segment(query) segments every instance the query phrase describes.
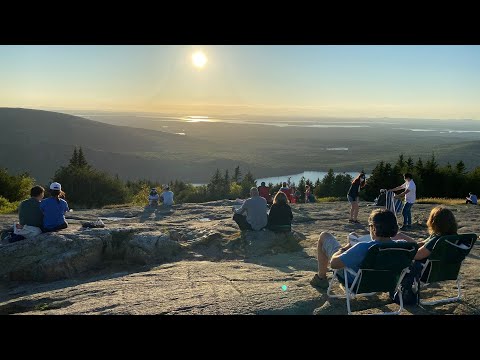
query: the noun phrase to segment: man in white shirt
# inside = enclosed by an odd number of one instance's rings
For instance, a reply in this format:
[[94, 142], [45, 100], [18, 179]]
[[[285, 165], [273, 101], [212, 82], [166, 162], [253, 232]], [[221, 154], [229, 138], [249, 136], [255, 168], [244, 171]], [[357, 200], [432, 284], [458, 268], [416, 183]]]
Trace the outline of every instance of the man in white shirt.
[[412, 174], [408, 173], [405, 173], [404, 176], [405, 183], [397, 187], [389, 190], [392, 191], [396, 191], [401, 189], [405, 189], [403, 192], [395, 196], [395, 198], [401, 198], [404, 194], [405, 198], [405, 204], [402, 211], [402, 214], [404, 218], [404, 223], [400, 230], [410, 230], [412, 222], [411, 217], [411, 209], [416, 199], [416, 186], [413, 180]]
[[170, 190], [169, 186], [164, 187], [164, 191], [161, 196], [162, 201], [164, 206], [169, 206], [173, 205], [173, 201], [174, 193], [171, 191]]
[[[267, 207], [267, 203], [265, 198], [259, 196], [259, 192], [256, 187], [252, 187], [250, 191], [251, 197], [245, 201], [242, 205], [238, 210], [234, 210], [235, 214], [234, 213], [233, 219], [238, 225], [241, 230], [250, 230], [259, 231], [267, 225], [268, 220]], [[244, 212], [248, 212], [246, 216], [242, 215]]]

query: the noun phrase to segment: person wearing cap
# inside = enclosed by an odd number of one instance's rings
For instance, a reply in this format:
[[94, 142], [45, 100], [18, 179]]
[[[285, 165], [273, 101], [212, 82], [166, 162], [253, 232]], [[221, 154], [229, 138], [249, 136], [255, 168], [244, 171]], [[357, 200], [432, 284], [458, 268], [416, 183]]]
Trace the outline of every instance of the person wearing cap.
[[151, 190], [148, 198], [149, 204], [149, 206], [157, 206], [158, 204], [159, 199], [159, 195], [156, 189], [157, 188], [151, 188]]
[[169, 206], [173, 205], [174, 201], [173, 200], [174, 194], [171, 190], [170, 192], [170, 188], [168, 185], [164, 187], [164, 190], [161, 196], [161, 199], [163, 203], [163, 205]]
[[43, 214], [43, 226], [42, 228], [43, 232], [48, 232], [57, 231], [68, 227], [68, 223], [66, 222], [64, 214], [70, 210], [67, 203], [64, 199], [64, 193], [61, 188], [61, 184], [57, 182], [53, 182], [50, 186], [50, 192], [51, 196], [43, 200], [40, 205], [40, 208]]

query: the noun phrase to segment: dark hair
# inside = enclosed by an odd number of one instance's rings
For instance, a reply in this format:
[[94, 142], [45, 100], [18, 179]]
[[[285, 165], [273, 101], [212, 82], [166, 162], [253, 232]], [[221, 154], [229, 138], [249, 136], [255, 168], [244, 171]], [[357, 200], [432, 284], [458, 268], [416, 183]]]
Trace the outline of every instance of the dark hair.
[[261, 185], [259, 186], [266, 186], [265, 183], [266, 182], [261, 182]]
[[375, 234], [379, 237], [392, 237], [396, 235], [398, 231], [398, 227], [397, 220], [394, 213], [386, 209], [378, 209], [371, 212], [368, 221], [370, 226], [373, 226]]
[[280, 191], [275, 195], [273, 203], [276, 204], [287, 204], [288, 201], [287, 198], [286, 194], [281, 191]]
[[458, 226], [454, 214], [450, 210], [446, 208], [441, 206], [437, 206], [431, 210], [427, 223], [429, 234], [434, 235], [452, 235], [457, 234]]
[[284, 182], [282, 183], [283, 187], [286, 187], [288, 185], [286, 184], [288, 183]]
[[353, 178], [352, 184], [356, 184], [361, 183], [361, 188], [362, 188], [366, 185], [365, 181], [362, 183], [360, 179], [363, 177], [363, 179], [365, 179], [365, 174], [366, 173], [362, 172], [354, 179]]
[[411, 173], [405, 173], [404, 175], [404, 179], [405, 178], [413, 179], [413, 177]]
[[50, 193], [51, 197], [57, 198], [56, 199], [58, 202], [60, 198], [65, 199], [66, 193], [60, 190], [54, 190], [50, 189]]
[[45, 192], [44, 188], [38, 185], [32, 187], [30, 191], [30, 196], [32, 197], [36, 197], [40, 195]]

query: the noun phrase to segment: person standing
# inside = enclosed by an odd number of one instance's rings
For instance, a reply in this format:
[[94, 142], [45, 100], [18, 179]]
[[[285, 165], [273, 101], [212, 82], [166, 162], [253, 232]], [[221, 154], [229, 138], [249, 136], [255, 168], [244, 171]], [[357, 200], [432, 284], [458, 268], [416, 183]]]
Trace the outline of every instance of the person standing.
[[258, 188], [259, 194], [259, 196], [264, 198], [267, 202], [269, 204], [271, 204], [272, 203], [270, 194], [269, 193], [270, 189], [266, 186], [265, 182], [261, 182], [261, 184]]
[[416, 186], [413, 180], [413, 176], [409, 173], [405, 173], [404, 176], [405, 183], [401, 185], [389, 190], [392, 191], [397, 191], [403, 189], [405, 190], [401, 193], [395, 196], [396, 199], [401, 198], [403, 195], [405, 198], [405, 203], [402, 212], [404, 219], [403, 225], [400, 230], [410, 230], [412, 223], [411, 209], [416, 200]]
[[365, 173], [361, 172], [352, 182], [347, 194], [347, 200], [351, 203], [350, 217], [349, 222], [354, 223], [360, 223], [357, 219], [359, 210], [359, 193], [362, 188], [366, 186], [366, 180]]

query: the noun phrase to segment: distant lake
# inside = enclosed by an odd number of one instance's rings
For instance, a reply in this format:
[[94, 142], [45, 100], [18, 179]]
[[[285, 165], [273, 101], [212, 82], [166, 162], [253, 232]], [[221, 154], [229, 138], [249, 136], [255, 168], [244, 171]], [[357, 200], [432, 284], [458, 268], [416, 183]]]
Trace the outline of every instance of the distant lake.
[[[318, 179], [322, 180], [327, 173], [328, 172], [310, 171], [305, 171], [302, 173], [275, 177], [261, 178], [257, 179], [257, 185], [261, 185], [261, 182], [265, 182], [266, 184], [270, 183], [277, 184], [283, 182], [287, 182], [290, 176], [290, 182], [294, 183], [298, 185], [303, 175], [307, 181], [309, 178], [313, 183]], [[340, 174], [349, 174], [354, 178], [358, 176], [359, 172], [340, 172]], [[339, 173], [335, 173], [336, 176]]]

